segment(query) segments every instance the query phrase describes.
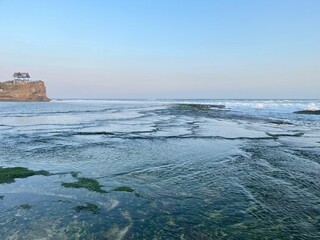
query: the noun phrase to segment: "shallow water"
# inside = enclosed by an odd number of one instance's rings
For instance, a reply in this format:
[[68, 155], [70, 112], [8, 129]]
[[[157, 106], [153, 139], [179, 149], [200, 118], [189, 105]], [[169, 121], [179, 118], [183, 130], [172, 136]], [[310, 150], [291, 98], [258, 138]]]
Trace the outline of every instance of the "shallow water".
[[[23, 167], [33, 170], [47, 170], [50, 176], [36, 175], [25, 178], [16, 178], [14, 182], [0, 184], [0, 231], [1, 239], [219, 239], [320, 239], [320, 115], [295, 115], [294, 111], [320, 106], [320, 100], [204, 100], [120, 101], [103, 100], [99, 101], [72, 100], [60, 102], [40, 103], [0, 103], [0, 167]], [[181, 107], [180, 103], [223, 104], [227, 109], [207, 109], [191, 107]]]

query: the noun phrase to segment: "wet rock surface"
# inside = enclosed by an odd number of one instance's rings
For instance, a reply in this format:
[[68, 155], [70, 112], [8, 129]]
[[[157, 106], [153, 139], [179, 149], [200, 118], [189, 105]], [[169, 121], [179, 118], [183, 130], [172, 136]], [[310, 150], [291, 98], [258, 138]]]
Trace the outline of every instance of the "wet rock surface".
[[[258, 111], [251, 108], [245, 113], [239, 110], [239, 104], [233, 109], [227, 104], [228, 111], [212, 108], [192, 107], [180, 108], [180, 104], [128, 103], [117, 104], [113, 101], [64, 101], [45, 104], [0, 103], [0, 122], [0, 163], [8, 177], [0, 185], [0, 236], [5, 239], [211, 239], [319, 239], [320, 203], [320, 154], [319, 150], [320, 126], [316, 116], [292, 114], [293, 108], [276, 115], [268, 109]], [[293, 109], [304, 109], [305, 106], [299, 105]], [[41, 168], [48, 172], [38, 172]]]
[[295, 111], [294, 113], [299, 114], [303, 114], [316, 115], [320, 115], [320, 110], [303, 110], [299, 111]]

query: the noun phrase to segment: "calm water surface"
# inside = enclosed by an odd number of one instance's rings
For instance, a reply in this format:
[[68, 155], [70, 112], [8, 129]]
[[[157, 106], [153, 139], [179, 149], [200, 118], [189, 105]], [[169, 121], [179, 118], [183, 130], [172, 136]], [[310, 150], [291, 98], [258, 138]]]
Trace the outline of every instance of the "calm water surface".
[[[24, 178], [16, 178], [14, 182], [0, 184], [0, 239], [320, 239], [320, 116], [293, 114], [296, 110], [320, 107], [320, 100], [216, 100], [116, 101], [106, 100], [102, 101], [70, 100], [61, 102], [39, 103], [0, 103], [0, 164], [3, 168], [14, 167], [23, 167], [33, 170], [47, 170], [50, 176], [37, 175]], [[205, 104], [224, 104], [226, 109], [205, 108], [180, 104], [189, 102]]]

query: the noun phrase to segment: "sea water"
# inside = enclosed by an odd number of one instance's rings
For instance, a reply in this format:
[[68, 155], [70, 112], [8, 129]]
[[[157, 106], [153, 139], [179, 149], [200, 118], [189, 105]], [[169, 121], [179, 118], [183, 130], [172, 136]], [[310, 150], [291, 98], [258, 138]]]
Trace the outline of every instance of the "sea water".
[[[320, 100], [115, 100], [65, 100], [46, 103], [0, 103], [0, 164], [2, 170], [12, 167], [23, 167], [32, 171], [45, 170], [50, 174], [21, 177], [16, 176], [13, 181], [0, 183], [0, 239], [320, 239], [320, 116], [297, 114], [293, 112], [305, 109], [315, 110], [320, 107]], [[224, 109], [200, 106], [225, 105]]]

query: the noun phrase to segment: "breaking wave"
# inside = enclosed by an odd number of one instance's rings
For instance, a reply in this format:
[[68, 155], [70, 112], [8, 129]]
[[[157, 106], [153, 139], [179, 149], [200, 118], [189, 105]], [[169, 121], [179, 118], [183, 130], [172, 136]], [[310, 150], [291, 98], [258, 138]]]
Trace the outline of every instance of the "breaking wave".
[[305, 110], [312, 111], [316, 111], [320, 110], [318, 106], [314, 103], [311, 103], [307, 105], [304, 109]]

